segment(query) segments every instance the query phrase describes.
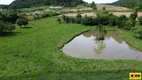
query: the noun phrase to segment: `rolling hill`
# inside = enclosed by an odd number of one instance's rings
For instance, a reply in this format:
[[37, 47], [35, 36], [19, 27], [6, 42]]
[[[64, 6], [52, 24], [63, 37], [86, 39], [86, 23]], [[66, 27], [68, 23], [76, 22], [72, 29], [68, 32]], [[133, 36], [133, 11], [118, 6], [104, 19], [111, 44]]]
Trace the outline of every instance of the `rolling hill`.
[[51, 5], [64, 6], [77, 6], [75, 5], [86, 3], [82, 0], [16, 0], [12, 2], [9, 6], [9, 7], [14, 9], [19, 8], [24, 8], [36, 6], [45, 5]]
[[137, 3], [142, 2], [142, 0], [121, 0], [117, 1], [109, 4], [118, 6], [122, 3]]

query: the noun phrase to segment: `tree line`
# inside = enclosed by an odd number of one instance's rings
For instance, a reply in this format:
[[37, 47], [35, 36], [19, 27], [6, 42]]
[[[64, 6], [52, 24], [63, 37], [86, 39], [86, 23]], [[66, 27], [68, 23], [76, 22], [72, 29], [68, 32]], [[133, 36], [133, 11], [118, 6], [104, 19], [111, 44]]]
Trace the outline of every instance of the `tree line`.
[[[63, 15], [62, 17], [63, 21], [63, 22], [68, 23], [74, 23], [90, 26], [111, 26], [115, 27], [116, 25], [119, 29], [123, 29], [129, 31], [134, 31], [135, 33], [135, 35], [134, 36], [139, 39], [142, 39], [142, 29], [137, 29], [136, 27], [136, 23], [137, 21], [136, 20], [137, 16], [140, 24], [141, 26], [142, 24], [142, 17], [138, 17], [137, 11], [132, 13], [129, 17], [124, 16], [126, 15], [116, 16], [106, 11], [102, 10], [103, 11], [98, 11], [96, 12], [96, 16], [92, 17], [94, 16], [86, 16], [88, 15], [82, 16], [81, 14], [77, 14], [76, 17], [70, 17]], [[59, 23], [63, 23], [60, 21], [62, 21], [59, 17], [57, 20]]]
[[18, 15], [18, 13], [14, 11], [6, 11], [4, 12], [0, 12], [0, 36], [5, 35], [5, 33], [10, 32], [11, 32], [16, 28], [14, 24], [16, 23], [20, 26], [29, 24], [28, 23], [28, 20], [24, 17], [20, 15]]
[[25, 8], [38, 6], [42, 6], [47, 5], [47, 6], [51, 5], [58, 6], [73, 7], [79, 5], [79, 4], [83, 4], [86, 3], [82, 0], [16, 0], [12, 2], [9, 6], [9, 8], [15, 9], [20, 8]]

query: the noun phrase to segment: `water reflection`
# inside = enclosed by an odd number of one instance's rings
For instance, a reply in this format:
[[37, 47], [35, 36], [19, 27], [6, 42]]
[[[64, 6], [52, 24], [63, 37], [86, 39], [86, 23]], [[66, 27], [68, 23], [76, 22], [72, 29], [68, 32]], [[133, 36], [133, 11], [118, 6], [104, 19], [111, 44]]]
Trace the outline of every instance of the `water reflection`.
[[101, 54], [105, 48], [106, 47], [103, 41], [104, 40], [97, 41], [99, 40], [95, 40], [95, 44], [98, 45], [94, 48], [94, 52], [96, 52], [96, 54]]
[[142, 60], [142, 52], [141, 52], [130, 46], [120, 37], [118, 32], [116, 31], [109, 31], [107, 32], [105, 40], [100, 41], [96, 40], [96, 35], [97, 31], [88, 31], [90, 32], [86, 32], [75, 38], [70, 42], [63, 47], [63, 52], [67, 55], [78, 58], [95, 59], [135, 59]]

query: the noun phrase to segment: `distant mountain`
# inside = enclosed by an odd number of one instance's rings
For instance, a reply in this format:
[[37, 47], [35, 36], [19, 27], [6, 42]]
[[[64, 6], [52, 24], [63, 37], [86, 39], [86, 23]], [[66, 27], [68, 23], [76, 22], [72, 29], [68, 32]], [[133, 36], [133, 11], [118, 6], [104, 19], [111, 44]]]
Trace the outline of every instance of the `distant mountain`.
[[118, 6], [122, 4], [120, 3], [137, 3], [142, 2], [142, 0], [121, 0], [117, 1], [109, 4], [114, 5]]
[[16, 8], [25, 8], [34, 6], [47, 5], [53, 5], [57, 6], [55, 5], [62, 6], [77, 6], [75, 5], [86, 3], [82, 0], [16, 0], [14, 1], [8, 6], [15, 9]]
[[120, 6], [125, 7], [136, 10], [142, 10], [142, 0], [121, 0], [117, 1], [113, 3], [109, 4], [110, 5]]
[[8, 5], [6, 5], [0, 4], [0, 8], [3, 9], [7, 9], [8, 7]]

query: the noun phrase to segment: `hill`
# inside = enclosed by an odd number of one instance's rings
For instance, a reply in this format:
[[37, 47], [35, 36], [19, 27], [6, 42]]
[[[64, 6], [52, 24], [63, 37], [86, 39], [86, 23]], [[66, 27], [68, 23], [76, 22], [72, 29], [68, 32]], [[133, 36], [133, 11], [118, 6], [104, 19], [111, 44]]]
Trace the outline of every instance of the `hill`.
[[0, 4], [0, 9], [7, 9], [8, 7], [8, 5], [6, 5]]
[[142, 0], [120, 0], [113, 3], [109, 3], [112, 5], [116, 5], [117, 6], [121, 5], [121, 3], [137, 3], [142, 2]]
[[41, 6], [46, 5], [50, 6], [48, 5], [61, 6], [74, 6], [85, 3], [83, 0], [16, 0], [12, 2], [9, 6], [9, 7], [14, 9], [21, 8], [26, 8], [36, 6]]
[[142, 0], [121, 0], [117, 1], [113, 3], [109, 4], [111, 5], [120, 6], [130, 8], [136, 10], [142, 10]]

